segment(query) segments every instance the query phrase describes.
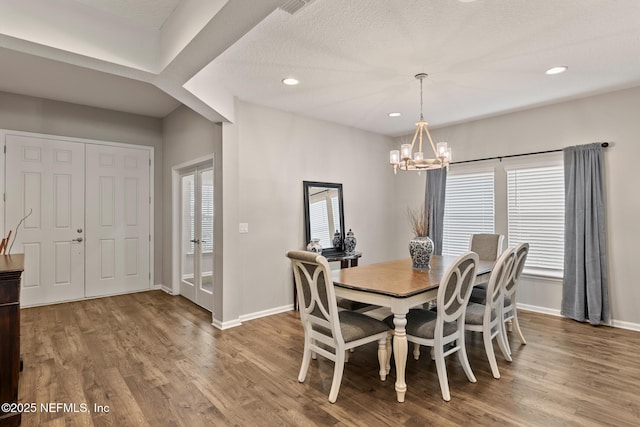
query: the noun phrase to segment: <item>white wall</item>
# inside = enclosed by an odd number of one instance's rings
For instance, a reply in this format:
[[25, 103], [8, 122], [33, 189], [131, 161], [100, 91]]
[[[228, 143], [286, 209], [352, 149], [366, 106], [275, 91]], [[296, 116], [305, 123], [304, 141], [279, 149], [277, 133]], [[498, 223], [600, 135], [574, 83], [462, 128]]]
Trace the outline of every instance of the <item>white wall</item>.
[[[364, 264], [388, 260], [391, 256], [390, 243], [394, 240], [390, 212], [390, 198], [393, 192], [393, 173], [387, 167], [390, 138], [344, 126], [305, 117], [239, 101], [238, 122], [238, 171], [226, 170], [231, 165], [224, 163], [225, 173], [238, 173], [238, 222], [249, 223], [249, 233], [239, 235], [237, 223], [231, 225], [239, 239], [239, 272], [236, 283], [225, 283], [225, 294], [230, 286], [240, 286], [241, 293], [240, 317], [263, 311], [282, 309], [293, 304], [293, 283], [290, 262], [285, 256], [287, 251], [305, 248], [303, 196], [303, 180], [343, 183], [345, 228], [354, 230], [357, 240], [357, 250], [364, 253], [359, 263]], [[234, 194], [225, 194], [224, 207], [232, 198]]]
[[[448, 141], [453, 147], [454, 160], [463, 160], [547, 150], [602, 141], [613, 143], [605, 152], [606, 183], [607, 245], [609, 264], [609, 283], [611, 310], [614, 325], [631, 328], [640, 329], [640, 311], [637, 307], [640, 296], [636, 269], [638, 253], [637, 241], [640, 236], [640, 222], [637, 218], [640, 211], [640, 198], [632, 187], [640, 178], [637, 160], [640, 156], [640, 121], [637, 113], [640, 109], [640, 87], [628, 89], [466, 123], [434, 130], [435, 139]], [[561, 282], [528, 278], [523, 281], [518, 297], [520, 303], [549, 313], [559, 313], [561, 301]], [[424, 182], [410, 182], [397, 180], [395, 192], [399, 197], [406, 197], [407, 192], [419, 195], [424, 193]], [[396, 247], [404, 243], [401, 238]]]
[[162, 123], [160, 119], [109, 110], [8, 93], [0, 91], [0, 128], [46, 134], [149, 146], [154, 147], [154, 238], [155, 242], [154, 257], [154, 280], [156, 284], [162, 282], [162, 256], [163, 236], [162, 229], [163, 213], [161, 208], [163, 200], [162, 183]]

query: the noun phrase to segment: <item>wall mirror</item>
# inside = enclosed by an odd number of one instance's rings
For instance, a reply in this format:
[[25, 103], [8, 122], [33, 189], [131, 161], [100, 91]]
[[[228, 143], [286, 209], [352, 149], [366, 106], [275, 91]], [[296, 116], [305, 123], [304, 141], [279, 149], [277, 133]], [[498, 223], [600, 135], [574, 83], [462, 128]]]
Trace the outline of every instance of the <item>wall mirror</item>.
[[[321, 245], [323, 249], [323, 254], [330, 254], [344, 251], [344, 218], [343, 203], [342, 184], [321, 182], [303, 181], [306, 236], [306, 240], [305, 245], [313, 239], [319, 239]], [[336, 231], [340, 233], [341, 237], [339, 246], [334, 247], [333, 242], [333, 238]]]

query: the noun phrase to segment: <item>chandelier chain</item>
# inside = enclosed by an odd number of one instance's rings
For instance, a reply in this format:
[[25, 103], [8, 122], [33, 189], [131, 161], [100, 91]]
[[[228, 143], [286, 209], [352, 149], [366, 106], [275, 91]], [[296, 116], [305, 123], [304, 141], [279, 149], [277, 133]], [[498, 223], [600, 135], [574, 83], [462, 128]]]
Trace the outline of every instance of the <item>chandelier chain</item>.
[[424, 120], [423, 115], [423, 77], [420, 77], [420, 120], [422, 121]]

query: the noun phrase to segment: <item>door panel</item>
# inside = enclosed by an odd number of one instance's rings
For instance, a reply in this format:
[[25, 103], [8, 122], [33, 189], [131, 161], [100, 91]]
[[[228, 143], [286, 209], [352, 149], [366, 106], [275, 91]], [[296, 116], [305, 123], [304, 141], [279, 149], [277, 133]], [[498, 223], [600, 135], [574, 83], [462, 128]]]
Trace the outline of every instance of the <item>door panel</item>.
[[183, 172], [180, 177], [181, 198], [181, 233], [180, 294], [211, 312], [213, 308], [213, 169], [209, 166], [202, 166]]
[[150, 161], [149, 151], [140, 149], [86, 144], [87, 221], [86, 260], [87, 269], [86, 278], [86, 296], [91, 297], [136, 291], [150, 288], [150, 185], [149, 181]]
[[197, 291], [197, 300], [200, 305], [212, 312], [213, 309], [213, 224], [214, 219], [213, 214], [213, 170], [210, 168], [203, 170], [198, 170], [199, 179], [200, 201], [200, 208], [199, 212], [200, 222], [200, 255], [199, 266], [200, 276], [199, 285]]
[[195, 171], [181, 176], [180, 178], [181, 182], [181, 231], [180, 294], [195, 303], [196, 301], [196, 261], [197, 259], [196, 254], [197, 246], [195, 242], [197, 234], [195, 216], [197, 209], [196, 204], [197, 198], [195, 192]]
[[27, 306], [82, 298], [84, 294], [84, 243], [75, 239], [83, 237], [83, 233], [76, 231], [84, 229], [84, 144], [42, 137], [18, 135], [6, 135], [6, 177], [5, 230], [16, 232], [16, 228], [21, 219], [31, 212], [18, 231], [12, 253], [25, 252], [25, 271], [23, 276], [22, 303]]

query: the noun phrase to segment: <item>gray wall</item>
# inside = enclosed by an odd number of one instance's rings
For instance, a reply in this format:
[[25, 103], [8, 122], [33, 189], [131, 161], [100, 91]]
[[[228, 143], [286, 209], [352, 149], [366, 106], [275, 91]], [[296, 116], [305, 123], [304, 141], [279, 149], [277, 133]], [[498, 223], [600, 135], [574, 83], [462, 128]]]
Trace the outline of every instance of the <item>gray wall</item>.
[[[345, 228], [352, 228], [357, 238], [357, 250], [363, 251], [362, 264], [379, 262], [393, 257], [389, 243], [393, 238], [389, 205], [393, 190], [393, 174], [387, 167], [390, 138], [332, 123], [306, 118], [298, 115], [238, 101], [237, 125], [225, 125], [228, 129], [224, 143], [229, 159], [224, 158], [225, 206], [237, 203], [237, 209], [225, 216], [225, 230], [238, 237], [238, 246], [230, 256], [236, 259], [235, 265], [228, 265], [239, 273], [229, 283], [225, 282], [225, 301], [230, 287], [242, 303], [230, 304], [234, 311], [224, 314], [226, 320], [271, 310], [281, 309], [293, 303], [293, 286], [290, 262], [285, 256], [288, 250], [305, 248], [303, 197], [303, 180], [343, 183]], [[238, 222], [249, 223], [249, 234], [238, 234]], [[237, 192], [230, 186], [227, 194], [227, 184], [237, 179]], [[233, 136], [232, 127], [237, 129]]]
[[[640, 171], [637, 166], [637, 160], [640, 156], [640, 121], [637, 116], [640, 109], [640, 87], [628, 89], [513, 113], [438, 129], [433, 132], [436, 139], [449, 141], [453, 148], [454, 160], [464, 160], [511, 154], [548, 150], [600, 141], [612, 141], [612, 146], [605, 150], [607, 231], [607, 244], [609, 261], [611, 310], [615, 325], [629, 328], [640, 329], [640, 311], [637, 307], [640, 296], [636, 269], [638, 252], [637, 240], [640, 235], [640, 223], [637, 219], [640, 211], [640, 198], [633, 189], [633, 185], [640, 180]], [[544, 312], [558, 314], [561, 301], [561, 281], [528, 277], [524, 280], [518, 296], [519, 303]], [[396, 181], [396, 200], [418, 197], [424, 193], [424, 179], [412, 181], [408, 178]], [[400, 235], [395, 244], [398, 251], [395, 255], [403, 255], [400, 247], [404, 245], [404, 237]]]
[[155, 238], [154, 259], [154, 283], [162, 283], [162, 253], [163, 241], [162, 224], [163, 220], [162, 163], [163, 154], [162, 145], [162, 123], [160, 119], [44, 99], [0, 92], [0, 128], [46, 134], [149, 146], [154, 147], [155, 162], [154, 167], [154, 185], [155, 191], [154, 216], [154, 234]]
[[170, 290], [172, 286], [172, 246], [180, 242], [172, 242], [172, 167], [206, 156], [214, 154], [214, 216], [216, 220], [214, 231], [214, 311], [217, 317], [221, 312], [222, 254], [222, 235], [220, 226], [222, 194], [218, 189], [221, 177], [220, 164], [218, 160], [222, 142], [222, 127], [205, 119], [185, 106], [181, 106], [175, 110], [163, 120], [162, 127], [164, 138], [163, 175], [162, 186], [164, 194], [163, 205], [163, 222], [162, 231], [165, 243], [162, 249], [162, 268], [163, 285]]

